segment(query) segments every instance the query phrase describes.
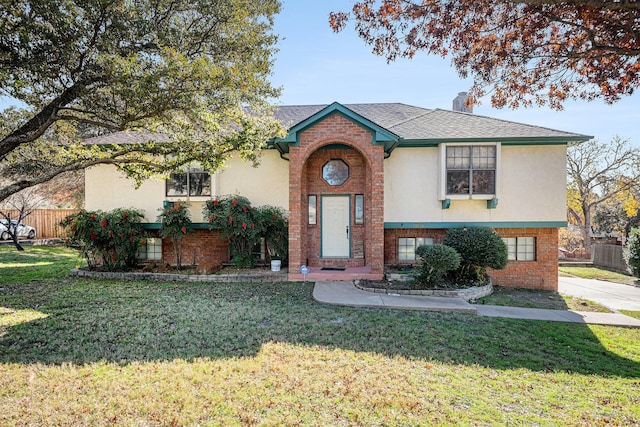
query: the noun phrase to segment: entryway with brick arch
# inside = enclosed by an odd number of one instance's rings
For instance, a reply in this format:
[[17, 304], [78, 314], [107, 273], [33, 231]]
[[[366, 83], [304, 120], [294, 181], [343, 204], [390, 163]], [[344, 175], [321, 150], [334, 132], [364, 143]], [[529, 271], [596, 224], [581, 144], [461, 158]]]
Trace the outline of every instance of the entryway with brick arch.
[[299, 273], [300, 266], [305, 265], [316, 271], [324, 268], [331, 272], [346, 271], [357, 271], [358, 277], [381, 278], [383, 274], [384, 254], [384, 220], [383, 216], [384, 194], [384, 146], [375, 144], [374, 133], [370, 129], [339, 113], [334, 113], [323, 117], [298, 133], [297, 138], [298, 143], [289, 147], [289, 277], [296, 280], [302, 277]]

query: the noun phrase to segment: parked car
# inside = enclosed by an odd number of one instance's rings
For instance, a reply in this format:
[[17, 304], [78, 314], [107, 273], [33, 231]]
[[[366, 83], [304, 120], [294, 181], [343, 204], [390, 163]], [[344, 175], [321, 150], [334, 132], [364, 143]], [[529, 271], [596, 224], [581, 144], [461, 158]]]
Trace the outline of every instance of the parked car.
[[0, 240], [7, 240], [9, 239], [8, 226], [7, 228], [8, 221], [5, 219], [0, 219]]
[[0, 239], [4, 240], [8, 240], [10, 237], [9, 231], [9, 227], [14, 230], [19, 238], [23, 238], [34, 239], [36, 235], [36, 229], [21, 222], [19, 224], [17, 220], [12, 220], [10, 226], [8, 225], [8, 221], [5, 219], [0, 219]]

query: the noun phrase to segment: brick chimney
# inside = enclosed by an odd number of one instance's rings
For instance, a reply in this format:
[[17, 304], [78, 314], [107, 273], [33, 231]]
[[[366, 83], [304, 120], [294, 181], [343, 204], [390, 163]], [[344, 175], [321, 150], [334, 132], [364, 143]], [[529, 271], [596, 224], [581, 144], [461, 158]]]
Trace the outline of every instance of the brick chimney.
[[453, 104], [452, 109], [454, 111], [469, 113], [473, 113], [473, 108], [470, 108], [466, 106], [466, 100], [468, 99], [467, 92], [459, 92], [457, 97], [453, 100]]

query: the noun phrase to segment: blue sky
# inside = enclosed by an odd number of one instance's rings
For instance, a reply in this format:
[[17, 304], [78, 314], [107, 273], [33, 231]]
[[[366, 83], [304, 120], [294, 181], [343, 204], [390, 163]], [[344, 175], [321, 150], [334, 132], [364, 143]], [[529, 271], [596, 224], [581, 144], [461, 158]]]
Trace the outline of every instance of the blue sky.
[[[329, 11], [348, 11], [354, 3], [350, 0], [284, 0], [281, 14], [276, 19], [275, 31], [281, 36], [272, 82], [284, 89], [278, 103], [282, 105], [345, 103], [398, 102], [428, 108], [450, 109], [457, 92], [469, 90], [471, 79], [462, 80], [450, 65], [450, 60], [422, 54], [411, 60], [399, 60], [388, 65], [385, 59], [371, 54], [371, 48], [360, 39], [352, 26], [337, 34], [333, 33], [328, 24]], [[601, 101], [565, 103], [565, 111], [558, 112], [547, 108], [532, 108], [513, 110], [491, 108], [488, 100], [473, 110], [477, 114], [594, 136], [604, 142], [616, 135], [630, 139], [634, 146], [640, 146], [640, 90], [635, 96], [625, 98], [614, 105], [608, 105]]]

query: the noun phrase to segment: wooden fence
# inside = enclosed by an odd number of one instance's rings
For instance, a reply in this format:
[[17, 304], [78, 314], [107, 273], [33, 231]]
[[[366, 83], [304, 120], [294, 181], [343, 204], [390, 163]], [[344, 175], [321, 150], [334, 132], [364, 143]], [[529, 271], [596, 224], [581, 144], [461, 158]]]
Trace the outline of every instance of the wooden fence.
[[629, 272], [627, 264], [623, 256], [623, 247], [618, 245], [600, 244], [595, 244], [592, 246], [593, 256], [593, 265], [603, 267], [625, 273]]
[[[79, 210], [73, 209], [38, 209], [33, 211], [22, 221], [26, 224], [35, 228], [36, 230], [36, 238], [64, 238], [64, 230], [58, 224], [68, 215], [79, 212]], [[8, 215], [13, 221], [13, 219], [17, 220], [19, 216], [19, 211], [13, 210], [2, 210], [2, 212]]]

